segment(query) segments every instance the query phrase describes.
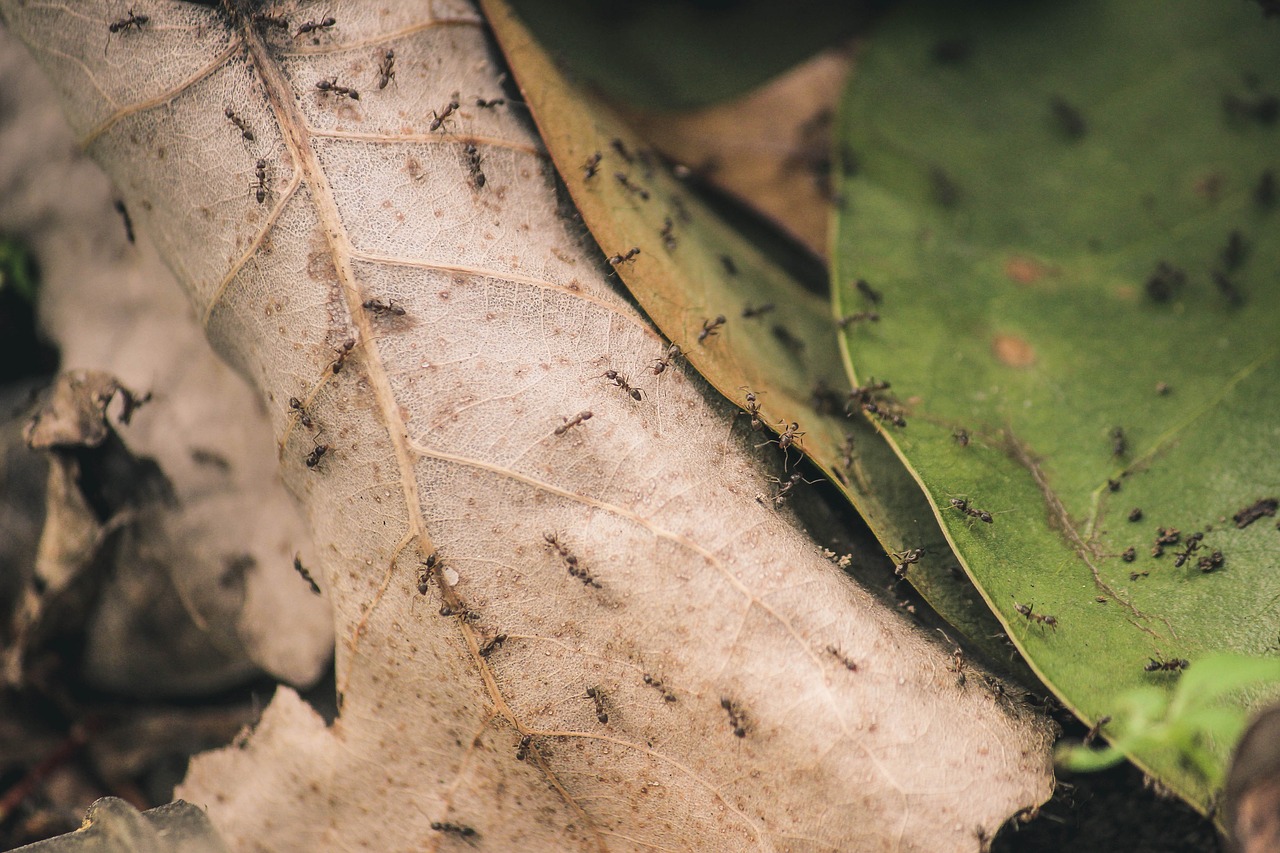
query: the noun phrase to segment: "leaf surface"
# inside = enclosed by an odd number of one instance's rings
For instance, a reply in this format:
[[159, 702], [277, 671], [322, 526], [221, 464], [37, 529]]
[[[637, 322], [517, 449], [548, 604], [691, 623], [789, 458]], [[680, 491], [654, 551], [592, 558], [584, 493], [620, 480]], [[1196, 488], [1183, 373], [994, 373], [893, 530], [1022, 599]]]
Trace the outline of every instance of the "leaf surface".
[[[1047, 732], [1041, 720], [980, 688], [957, 688], [943, 652], [849, 581], [781, 514], [754, 501], [769, 485], [749, 427], [693, 373], [676, 364], [635, 399], [604, 374], [636, 377], [667, 345], [610, 285], [595, 247], [573, 222], [543, 149], [516, 104], [476, 105], [506, 95], [482, 19], [466, 5], [438, 3], [325, 3], [290, 11], [291, 23], [335, 21], [299, 36], [185, 3], [135, 7], [148, 23], [113, 35], [103, 53], [113, 3], [68, 8], [5, 4], [6, 18], [52, 73], [83, 143], [106, 167], [155, 235], [219, 351], [260, 388], [279, 440], [282, 475], [310, 516], [334, 610], [341, 716], [330, 726], [283, 688], [251, 740], [195, 761], [180, 796], [205, 805], [232, 848], [473, 846], [480, 849], [972, 849], [1010, 813], [1047, 795]], [[228, 108], [254, 133], [247, 140]]]
[[[1063, 5], [955, 7], [925, 3], [901, 9], [872, 42], [844, 103], [839, 138], [860, 154], [863, 170], [843, 183], [850, 204], [839, 223], [837, 310], [860, 304], [851, 282], [863, 277], [885, 292], [882, 324], [849, 331], [844, 340], [854, 374], [890, 377], [910, 402], [911, 429], [889, 436], [927, 490], [950, 540], [1027, 659], [1070, 707], [1090, 722], [1109, 713], [1114, 698], [1133, 687], [1172, 683], [1177, 671], [1145, 671], [1151, 660], [1196, 659], [1214, 650], [1275, 656], [1280, 535], [1271, 516], [1243, 527], [1232, 516], [1277, 492], [1280, 291], [1274, 286], [1280, 246], [1275, 237], [1274, 188], [1278, 38], [1251, 5], [1090, 1]], [[1202, 777], [1169, 754], [1134, 753], [1131, 757], [1202, 810], [1212, 794]], [[1179, 529], [1178, 540], [1153, 557], [1158, 528]], [[1203, 532], [1200, 548], [1176, 565], [1193, 532]], [[1224, 763], [1230, 744], [1218, 743], [1214, 755]], [[990, 512], [991, 524], [963, 510]]]

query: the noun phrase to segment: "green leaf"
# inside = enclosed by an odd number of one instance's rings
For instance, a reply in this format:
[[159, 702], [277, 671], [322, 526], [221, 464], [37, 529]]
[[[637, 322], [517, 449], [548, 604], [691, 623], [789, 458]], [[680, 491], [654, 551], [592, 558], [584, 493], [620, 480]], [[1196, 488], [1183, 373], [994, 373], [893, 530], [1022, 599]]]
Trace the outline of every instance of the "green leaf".
[[[578, 209], [603, 251], [619, 260], [614, 269], [657, 327], [683, 350], [684, 357], [727, 399], [746, 409], [748, 390], [756, 395], [763, 444], [794, 422], [803, 434], [783, 456], [794, 463], [802, 449], [863, 516], [888, 553], [924, 549], [919, 561], [907, 566], [907, 577], [936, 611], [999, 667], [1010, 667], [1008, 649], [998, 640], [1000, 626], [978, 602], [972, 586], [964, 578], [923, 494], [891, 450], [863, 419], [846, 417], [844, 407], [849, 386], [843, 373], [829, 301], [816, 295], [686, 190], [620, 120], [588, 93], [570, 83], [533, 41], [522, 35], [514, 18], [495, 7], [489, 15], [508, 61], [524, 85], [527, 102]], [[704, 326], [720, 315], [725, 322], [700, 341]], [[645, 373], [632, 373], [633, 384], [646, 387]], [[771, 305], [768, 312], [749, 317], [743, 312]], [[621, 258], [634, 247], [641, 251], [623, 262]]]
[[[1240, 528], [1231, 517], [1262, 498], [1280, 497], [1280, 290], [1274, 281], [1280, 258], [1274, 210], [1280, 34], [1252, 4], [1154, 0], [1089, 0], [1066, 4], [911, 4], [878, 29], [841, 108], [839, 140], [858, 154], [863, 168], [841, 182], [847, 202], [838, 222], [836, 311], [847, 312], [866, 305], [851, 283], [863, 277], [884, 293], [880, 325], [849, 329], [844, 341], [852, 376], [891, 378], [911, 426], [889, 436], [926, 490], [958, 555], [1028, 660], [1065, 703], [1089, 722], [1112, 712], [1112, 698], [1133, 687], [1176, 683], [1178, 671], [1144, 671], [1149, 660], [1189, 659], [1192, 671], [1213, 650], [1275, 656], [1280, 605], [1280, 535], [1271, 516]], [[1203, 774], [1162, 749], [1134, 746], [1128, 755], [1202, 811], [1213, 793]], [[1181, 543], [1151, 556], [1157, 526], [1205, 533], [1200, 549], [1181, 568], [1174, 565]], [[1197, 561], [1219, 550], [1223, 565], [1201, 572]], [[960, 511], [951, 500], [990, 513], [991, 524]], [[1017, 603], [1056, 620], [1052, 627], [1018, 612]], [[1226, 764], [1228, 743], [1211, 745], [1215, 766]], [[963, 448], [952, 436], [962, 428], [971, 439]]]

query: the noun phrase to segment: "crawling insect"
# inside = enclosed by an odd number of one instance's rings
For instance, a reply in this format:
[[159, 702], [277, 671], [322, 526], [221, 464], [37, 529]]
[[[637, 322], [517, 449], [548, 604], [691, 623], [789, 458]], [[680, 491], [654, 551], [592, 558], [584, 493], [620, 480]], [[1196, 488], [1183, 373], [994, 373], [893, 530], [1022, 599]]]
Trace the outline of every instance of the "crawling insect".
[[554, 433], [557, 437], [563, 435], [574, 427], [593, 417], [592, 411], [582, 411], [570, 418], [565, 418], [563, 424], [555, 429]]
[[362, 302], [362, 307], [375, 314], [384, 315], [404, 316], [406, 313], [406, 309], [394, 300], [387, 300], [369, 299]]
[[126, 17], [117, 20], [109, 24], [108, 29], [111, 34], [124, 33], [131, 29], [135, 29], [139, 31], [148, 23], [150, 19], [148, 15], [137, 15], [131, 7]]
[[630, 385], [627, 379], [616, 370], [610, 369], [601, 375], [625, 391], [634, 401], [642, 401], [644, 396], [643, 391]]
[[429, 125], [429, 132], [434, 132], [442, 128], [446, 122], [460, 106], [459, 97], [459, 93], [455, 92], [452, 97], [449, 103], [444, 106], [440, 112], [432, 111], [432, 120]]
[[1038, 614], [1033, 612], [1033, 605], [1026, 605], [1019, 603], [1015, 600], [1014, 606], [1016, 611], [1030, 622], [1035, 621], [1041, 624], [1049, 627], [1056, 631], [1058, 621], [1055, 616], [1050, 615]]
[[763, 428], [764, 423], [760, 415], [760, 409], [756, 394], [748, 390], [745, 396], [746, 404], [746, 413], [751, 417], [751, 426], [753, 430], [758, 431]]
[[243, 138], [247, 141], [255, 141], [255, 135], [248, 126], [246, 121], [236, 113], [232, 107], [226, 106], [224, 110], [224, 114], [240, 131]]
[[879, 322], [880, 316], [878, 312], [872, 311], [862, 311], [842, 316], [836, 321], [838, 328], [845, 330], [851, 325], [863, 322]]
[[917, 564], [925, 552], [924, 549], [916, 548], [901, 552], [894, 552], [890, 555], [895, 562], [895, 575], [899, 578], [906, 578], [910, 565]]
[[500, 97], [486, 100], [478, 97], [475, 100], [475, 106], [479, 108], [489, 109], [504, 105], [506, 103], [505, 98]]
[[633, 247], [624, 254], [616, 254], [608, 258], [606, 262], [615, 267], [623, 263], [633, 263], [635, 257], [641, 253], [640, 247]]
[[379, 63], [378, 72], [378, 86], [379, 90], [385, 89], [388, 84], [394, 79], [396, 74], [394, 65], [395, 61], [395, 54], [393, 49], [387, 49]]
[[583, 163], [584, 180], [591, 180], [598, 172], [599, 166], [602, 160], [602, 156], [601, 152], [597, 151]]
[[1191, 664], [1187, 659], [1174, 658], [1166, 660], [1154, 658], [1150, 658], [1148, 663], [1144, 665], [1144, 671], [1149, 672], [1172, 672], [1184, 670]]
[[290, 397], [288, 402], [290, 409], [297, 413], [299, 422], [305, 427], [309, 429], [313, 427], [313, 422], [310, 416], [305, 409], [303, 402], [296, 397]]
[[964, 514], [982, 521], [989, 524], [993, 522], [993, 518], [990, 512], [972, 507], [966, 499], [950, 498], [950, 505]]
[[677, 344], [671, 343], [662, 357], [653, 360], [649, 369], [656, 376], [661, 374], [671, 366], [672, 362], [683, 354], [682, 350]]
[[294, 36], [295, 38], [324, 29], [330, 29], [336, 25], [336, 19], [330, 16], [326, 16], [321, 21], [308, 21], [300, 25]]
[[257, 159], [255, 170], [255, 181], [250, 185], [250, 189], [255, 191], [255, 196], [258, 204], [263, 204], [269, 192], [269, 181], [266, 171], [267, 164], [265, 159]]
[[720, 329], [726, 322], [726, 317], [723, 315], [719, 315], [713, 319], [703, 321], [701, 330], [697, 339], [699, 343], [703, 343], [707, 338], [717, 335]]
[[329, 445], [321, 443], [316, 445], [304, 460], [307, 467], [311, 469], [315, 469], [323, 457], [330, 449]]
[[355, 100], [359, 100], [360, 96], [359, 92], [352, 88], [337, 84], [337, 77], [333, 78], [325, 79], [316, 82], [315, 88], [321, 92], [327, 94], [331, 93], [340, 97], [345, 97]]

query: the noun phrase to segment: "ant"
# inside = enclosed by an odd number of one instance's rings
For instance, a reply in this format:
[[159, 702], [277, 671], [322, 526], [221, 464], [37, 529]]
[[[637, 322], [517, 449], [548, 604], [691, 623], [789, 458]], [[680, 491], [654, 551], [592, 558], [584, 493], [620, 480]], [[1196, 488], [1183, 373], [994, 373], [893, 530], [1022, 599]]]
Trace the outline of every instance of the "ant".
[[1103, 727], [1113, 719], [1110, 715], [1102, 715], [1089, 730], [1084, 737], [1082, 743], [1086, 746], [1090, 745], [1100, 734]]
[[429, 132], [433, 132], [439, 130], [449, 118], [460, 106], [459, 99], [459, 93], [455, 92], [447, 105], [438, 113], [433, 110], [432, 113], [433, 118], [429, 126]]
[[139, 15], [135, 13], [132, 7], [131, 7], [126, 17], [117, 20], [109, 24], [108, 28], [110, 34], [124, 33], [131, 29], [135, 29], [139, 31], [148, 23], [150, 19], [148, 15]]
[[373, 299], [363, 301], [362, 307], [376, 314], [383, 315], [388, 314], [398, 316], [405, 316], [406, 310], [394, 300], [387, 300], [385, 301]]
[[269, 192], [269, 180], [266, 173], [266, 160], [261, 158], [257, 160], [255, 170], [256, 180], [250, 185], [250, 189], [255, 191], [257, 203], [263, 204]]
[[727, 712], [731, 728], [734, 735], [740, 738], [744, 738], [746, 734], [746, 719], [740, 707], [734, 702], [726, 697], [722, 697], [721, 702], [721, 707]]
[[666, 702], [671, 703], [678, 701], [674, 693], [669, 690], [665, 685], [662, 680], [646, 673], [643, 677], [643, 682], [648, 685], [659, 691]]
[[318, 443], [304, 460], [307, 467], [314, 470], [318, 465], [323, 457], [330, 449], [329, 444]]
[[721, 327], [726, 323], [726, 319], [724, 315], [718, 315], [713, 320], [703, 320], [702, 327], [697, 339], [700, 344], [704, 342], [707, 338], [717, 335]]
[[436, 565], [438, 560], [437, 555], [433, 553], [427, 559], [425, 563], [420, 565], [417, 572], [416, 583], [417, 592], [424, 597], [428, 592], [431, 573]]
[[854, 324], [862, 322], [879, 322], [880, 316], [878, 312], [872, 311], [863, 311], [842, 316], [836, 320], [838, 328], [843, 330]]
[[916, 548], [901, 552], [892, 552], [891, 557], [896, 562], [895, 571], [895, 575], [901, 579], [907, 576], [909, 566], [918, 563], [925, 550], [921, 548]]
[[589, 410], [578, 413], [571, 418], [564, 419], [564, 423], [555, 429], [554, 434], [558, 436], [563, 435], [572, 428], [586, 421], [593, 417], [593, 413]]
[[382, 91], [395, 78], [396, 74], [394, 66], [395, 60], [394, 49], [387, 49], [379, 63], [378, 70], [378, 89]]
[[633, 247], [624, 254], [616, 254], [608, 258], [607, 262], [613, 266], [618, 266], [623, 263], [634, 263], [634, 257], [641, 253], [640, 247]]
[[1197, 565], [1200, 570], [1205, 573], [1210, 573], [1221, 567], [1224, 563], [1225, 559], [1221, 551], [1214, 550], [1211, 555], [1200, 558]]
[[467, 163], [470, 176], [476, 188], [483, 188], [488, 180], [480, 167], [482, 158], [476, 145], [472, 143], [467, 143], [464, 147], [464, 153], [467, 159]]
[[525, 735], [521, 737], [516, 754], [516, 759], [520, 761], [524, 761], [527, 759], [532, 739], [531, 735]]
[[961, 447], [967, 447], [970, 442], [970, 437], [967, 431], [962, 428], [956, 428], [953, 433], [953, 438], [957, 445]]
[[674, 223], [671, 217], [664, 217], [664, 226], [659, 233], [665, 248], [669, 253], [676, 249], [678, 242], [673, 232], [674, 228]]
[[633, 163], [634, 159], [628, 150], [624, 142], [618, 138], [611, 139], [610, 145], [623, 160], [629, 164]]
[[243, 138], [247, 141], [255, 141], [255, 136], [248, 126], [246, 121], [235, 112], [232, 107], [228, 106], [224, 110], [224, 114], [240, 131]]
[[799, 430], [799, 424], [795, 422], [788, 424], [784, 421], [780, 421], [779, 424], [785, 427], [777, 439], [771, 439], [757, 446], [762, 447], [770, 443], [774, 443], [787, 454], [790, 447], [796, 443], [799, 437], [805, 435], [807, 432]]
[[326, 16], [321, 21], [308, 21], [301, 25], [296, 32], [294, 38], [323, 29], [330, 29], [336, 25], [336, 19], [330, 16]]
[[1180, 671], [1185, 669], [1191, 664], [1187, 659], [1174, 658], [1167, 660], [1159, 659], [1154, 657], [1149, 659], [1148, 663], [1144, 665], [1144, 671], [1149, 672], [1167, 672]]
[[114, 209], [118, 212], [122, 219], [128, 242], [133, 245], [136, 241], [136, 236], [130, 215], [123, 201], [118, 199], [113, 202]]
[[774, 311], [776, 307], [774, 303], [764, 303], [758, 306], [753, 306], [749, 304], [742, 309], [741, 316], [745, 319], [751, 319], [760, 317], [770, 312]]
[[649, 369], [656, 376], [661, 374], [670, 367], [673, 361], [683, 355], [682, 349], [676, 344], [671, 343], [662, 357], [653, 360]]
[[644, 201], [650, 200], [650, 193], [645, 189], [631, 182], [628, 176], [622, 172], [615, 172], [615, 178], [622, 187], [632, 193], [638, 196]]
[[1197, 532], [1187, 537], [1183, 544], [1185, 548], [1175, 556], [1174, 568], [1180, 568], [1190, 559], [1192, 554], [1200, 548], [1200, 543], [1204, 536], [1203, 532]]
[[359, 92], [349, 87], [344, 86], [337, 84], [337, 78], [334, 77], [329, 79], [317, 81], [315, 85], [316, 89], [323, 93], [331, 93], [343, 97], [347, 97], [353, 100], [360, 100]]
[[757, 431], [761, 430], [764, 425], [755, 393], [748, 390], [745, 396], [746, 404], [746, 413], [751, 417], [751, 426], [753, 430]]
[[313, 428], [313, 422], [309, 414], [307, 413], [301, 400], [296, 397], [290, 397], [288, 402], [290, 409], [297, 413], [299, 421], [307, 428]]
[[332, 373], [337, 375], [341, 370], [347, 357], [355, 345], [355, 338], [348, 338], [341, 346], [336, 349], [337, 356], [331, 365]]
[[612, 382], [618, 387], [622, 388], [634, 401], [642, 401], [644, 396], [643, 391], [630, 385], [627, 379], [616, 370], [610, 369], [601, 375]]
[[1112, 441], [1112, 453], [1113, 457], [1120, 457], [1124, 456], [1128, 449], [1128, 440], [1122, 427], [1117, 426], [1113, 428], [1110, 434]]
[[584, 180], [589, 180], [597, 174], [602, 157], [601, 152], [597, 151], [583, 163]]
[[883, 297], [881, 293], [877, 291], [864, 279], [858, 279], [855, 283], [856, 289], [869, 301], [875, 305], [881, 304]]
[[973, 518], [977, 518], [985, 523], [993, 523], [993, 518], [990, 512], [971, 507], [967, 499], [951, 498], [950, 505], [959, 511]]
[[251, 19], [254, 24], [269, 26], [273, 26], [279, 29], [288, 30], [289, 26], [288, 22], [283, 16], [275, 16], [262, 12], [255, 12], [251, 15]]
[[609, 716], [605, 710], [604, 697], [603, 691], [598, 687], [589, 687], [586, 691], [586, 697], [593, 700], [596, 710], [597, 720], [603, 724], [607, 724], [609, 720]]
[[321, 595], [322, 591], [308, 570], [302, 564], [299, 554], [295, 554], [293, 565], [296, 572], [308, 583], [313, 594], [317, 595]]
[[837, 647], [833, 645], [827, 645], [825, 651], [833, 656], [851, 672], [858, 672], [858, 667], [857, 663], [853, 661]]
[[556, 533], [546, 532], [544, 536], [545, 543], [555, 549], [564, 562], [570, 575], [581, 580], [584, 584], [598, 589], [602, 587], [586, 570], [579, 567], [577, 557], [565, 546], [560, 542]]
[[1055, 616], [1039, 614], [1033, 612], [1033, 605], [1026, 605], [1019, 603], [1015, 600], [1015, 609], [1018, 613], [1026, 618], [1029, 622], [1033, 620], [1042, 625], [1045, 625], [1051, 628], [1056, 632], [1058, 621]]
[[[770, 498], [776, 507], [784, 504], [787, 498], [796, 485], [801, 482], [812, 485], [823, 481], [820, 480], [810, 481], [803, 478], [798, 472], [793, 474], [785, 481], [781, 480], [775, 477], [768, 478], [779, 486], [778, 491]], [[756, 499], [763, 503], [760, 499], [761, 496]]]
[[890, 423], [896, 427], [901, 428], [905, 427], [907, 423], [905, 419], [900, 413], [887, 410], [882, 405], [872, 400], [868, 400], [862, 403], [861, 407], [863, 411], [876, 417], [885, 422]]
[[478, 650], [481, 657], [487, 658], [508, 639], [506, 633], [498, 633], [490, 639]]
[[484, 99], [477, 97], [475, 100], [475, 106], [479, 108], [489, 109], [504, 105], [506, 103], [505, 98]]
[[430, 828], [438, 832], [454, 834], [462, 838], [469, 838], [478, 835], [477, 830], [470, 826], [457, 824], [450, 822], [444, 822], [434, 821], [430, 824]]

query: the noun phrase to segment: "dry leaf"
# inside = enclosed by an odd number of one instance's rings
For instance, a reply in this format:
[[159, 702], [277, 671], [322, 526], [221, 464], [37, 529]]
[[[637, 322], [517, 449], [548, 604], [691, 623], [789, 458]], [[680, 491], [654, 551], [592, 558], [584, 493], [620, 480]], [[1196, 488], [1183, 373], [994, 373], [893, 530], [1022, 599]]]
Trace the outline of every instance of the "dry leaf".
[[849, 581], [783, 513], [755, 502], [770, 472], [747, 424], [700, 380], [676, 365], [656, 377], [643, 371], [667, 346], [609, 284], [602, 257], [566, 212], [546, 157], [501, 77], [480, 17], [460, 3], [328, 3], [289, 8], [290, 31], [188, 4], [136, 5], [148, 21], [107, 33], [121, 13], [108, 2], [61, 8], [5, 3], [5, 16], [53, 76], [84, 146], [105, 165], [166, 254], [219, 350], [262, 390], [279, 439], [284, 477], [310, 514], [335, 611], [341, 715], [331, 727], [284, 688], [248, 742], [195, 760], [180, 796], [202, 803], [235, 849], [400, 848], [465, 844], [480, 849], [976, 849], [1006, 816], [1048, 796], [1047, 725], [971, 680], [960, 688], [943, 652]]

